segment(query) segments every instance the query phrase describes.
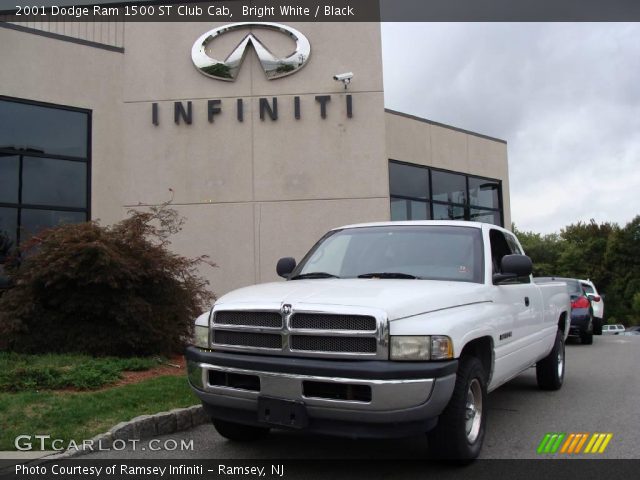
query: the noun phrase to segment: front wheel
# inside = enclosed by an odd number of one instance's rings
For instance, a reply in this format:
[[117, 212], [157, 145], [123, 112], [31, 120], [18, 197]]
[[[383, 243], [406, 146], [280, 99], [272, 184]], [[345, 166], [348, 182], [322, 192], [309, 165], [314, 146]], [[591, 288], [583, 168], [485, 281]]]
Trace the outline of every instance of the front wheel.
[[563, 332], [558, 330], [554, 345], [550, 353], [543, 359], [536, 364], [536, 370], [537, 382], [540, 389], [547, 390], [556, 390], [560, 389], [563, 383], [565, 371], [565, 350]]
[[448, 405], [440, 416], [436, 427], [428, 433], [429, 449], [435, 456], [441, 459], [465, 461], [470, 461], [476, 458], [480, 453], [485, 434], [487, 409], [487, 393], [486, 374], [481, 363], [476, 357], [468, 356], [461, 359], [457, 374], [456, 382], [453, 393]]

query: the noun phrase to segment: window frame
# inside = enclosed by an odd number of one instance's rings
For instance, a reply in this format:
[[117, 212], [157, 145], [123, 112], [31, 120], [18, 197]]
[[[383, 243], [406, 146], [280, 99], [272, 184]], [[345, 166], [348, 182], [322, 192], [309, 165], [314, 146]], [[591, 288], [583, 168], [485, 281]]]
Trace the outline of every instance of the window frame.
[[[18, 150], [11, 148], [0, 148], [0, 154], [5, 155], [17, 156], [19, 164], [18, 171], [18, 195], [17, 202], [0, 202], [0, 208], [13, 208], [17, 210], [16, 241], [16, 246], [20, 245], [24, 235], [22, 228], [22, 209], [75, 212], [84, 213], [86, 221], [90, 221], [92, 217], [91, 205], [92, 153], [92, 110], [84, 108], [38, 101], [16, 97], [0, 95], [0, 102], [10, 102], [47, 108], [70, 111], [85, 114], [87, 123], [86, 134], [86, 157], [71, 156], [26, 150]], [[86, 167], [86, 175], [85, 184], [86, 198], [85, 207], [57, 206], [53, 204], [31, 204], [22, 202], [23, 192], [23, 174], [25, 157], [31, 157], [84, 163]]]
[[[391, 214], [391, 199], [399, 199], [427, 203], [427, 210], [430, 219], [434, 219], [434, 205], [451, 206], [463, 208], [465, 221], [475, 221], [471, 219], [471, 210], [495, 214], [499, 213], [499, 223], [497, 226], [504, 227], [503, 180], [474, 174], [470, 174], [441, 168], [422, 165], [406, 162], [394, 159], [388, 159], [388, 166], [389, 186], [390, 188], [390, 165], [392, 164], [424, 169], [428, 171], [428, 195], [427, 199], [403, 195], [392, 194], [389, 187], [389, 206]], [[446, 202], [438, 200], [433, 200], [433, 187], [432, 172], [439, 172], [458, 175], [463, 175], [465, 182], [465, 203], [451, 202]], [[470, 204], [469, 178], [478, 179], [497, 183], [498, 187], [498, 208], [483, 207]]]

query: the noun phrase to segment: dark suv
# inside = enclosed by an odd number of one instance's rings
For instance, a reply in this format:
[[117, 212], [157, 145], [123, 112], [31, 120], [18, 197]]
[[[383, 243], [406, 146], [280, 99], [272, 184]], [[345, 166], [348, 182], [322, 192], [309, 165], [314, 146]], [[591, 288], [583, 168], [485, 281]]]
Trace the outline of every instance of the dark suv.
[[533, 280], [537, 283], [558, 282], [566, 283], [568, 292], [571, 300], [571, 322], [569, 336], [575, 337], [579, 337], [582, 343], [589, 345], [593, 343], [594, 323], [591, 301], [579, 280], [570, 278], [554, 277], [538, 277]]

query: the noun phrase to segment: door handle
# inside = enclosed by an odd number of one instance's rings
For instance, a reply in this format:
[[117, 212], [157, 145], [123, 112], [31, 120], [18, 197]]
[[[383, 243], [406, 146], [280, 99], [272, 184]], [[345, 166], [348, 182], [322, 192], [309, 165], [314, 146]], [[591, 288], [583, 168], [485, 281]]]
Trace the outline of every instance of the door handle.
[[525, 297], [524, 300], [525, 306], [529, 307], [528, 306], [530, 305], [530, 301], [529, 297]]

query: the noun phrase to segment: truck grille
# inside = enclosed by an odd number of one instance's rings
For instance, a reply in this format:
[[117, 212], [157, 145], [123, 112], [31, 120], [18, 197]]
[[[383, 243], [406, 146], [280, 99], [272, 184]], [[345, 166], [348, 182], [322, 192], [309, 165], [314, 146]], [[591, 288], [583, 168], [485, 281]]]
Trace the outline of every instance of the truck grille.
[[213, 342], [216, 344], [242, 346], [262, 348], [281, 349], [282, 347], [282, 342], [280, 334], [268, 334], [244, 332], [239, 332], [219, 330], [214, 330]]
[[217, 313], [214, 318], [214, 324], [235, 325], [260, 327], [281, 328], [282, 326], [282, 316], [277, 312], [255, 312], [233, 311], [222, 311]]
[[291, 338], [291, 349], [303, 351], [322, 351], [333, 352], [356, 353], [376, 353], [376, 339], [364, 337], [338, 337], [293, 335]]
[[261, 311], [225, 310], [214, 312], [212, 320], [212, 347], [219, 350], [238, 351], [250, 351], [257, 348], [263, 354], [316, 357], [324, 357], [331, 356], [339, 358], [357, 357], [378, 358], [388, 358], [386, 324], [381, 322], [376, 316], [337, 313], [303, 312], [296, 311], [287, 315], [277, 311]]
[[292, 316], [291, 321], [291, 328], [296, 329], [311, 329], [334, 330], [371, 331], [376, 331], [376, 319], [370, 316], [352, 315], [318, 314], [297, 313]]

